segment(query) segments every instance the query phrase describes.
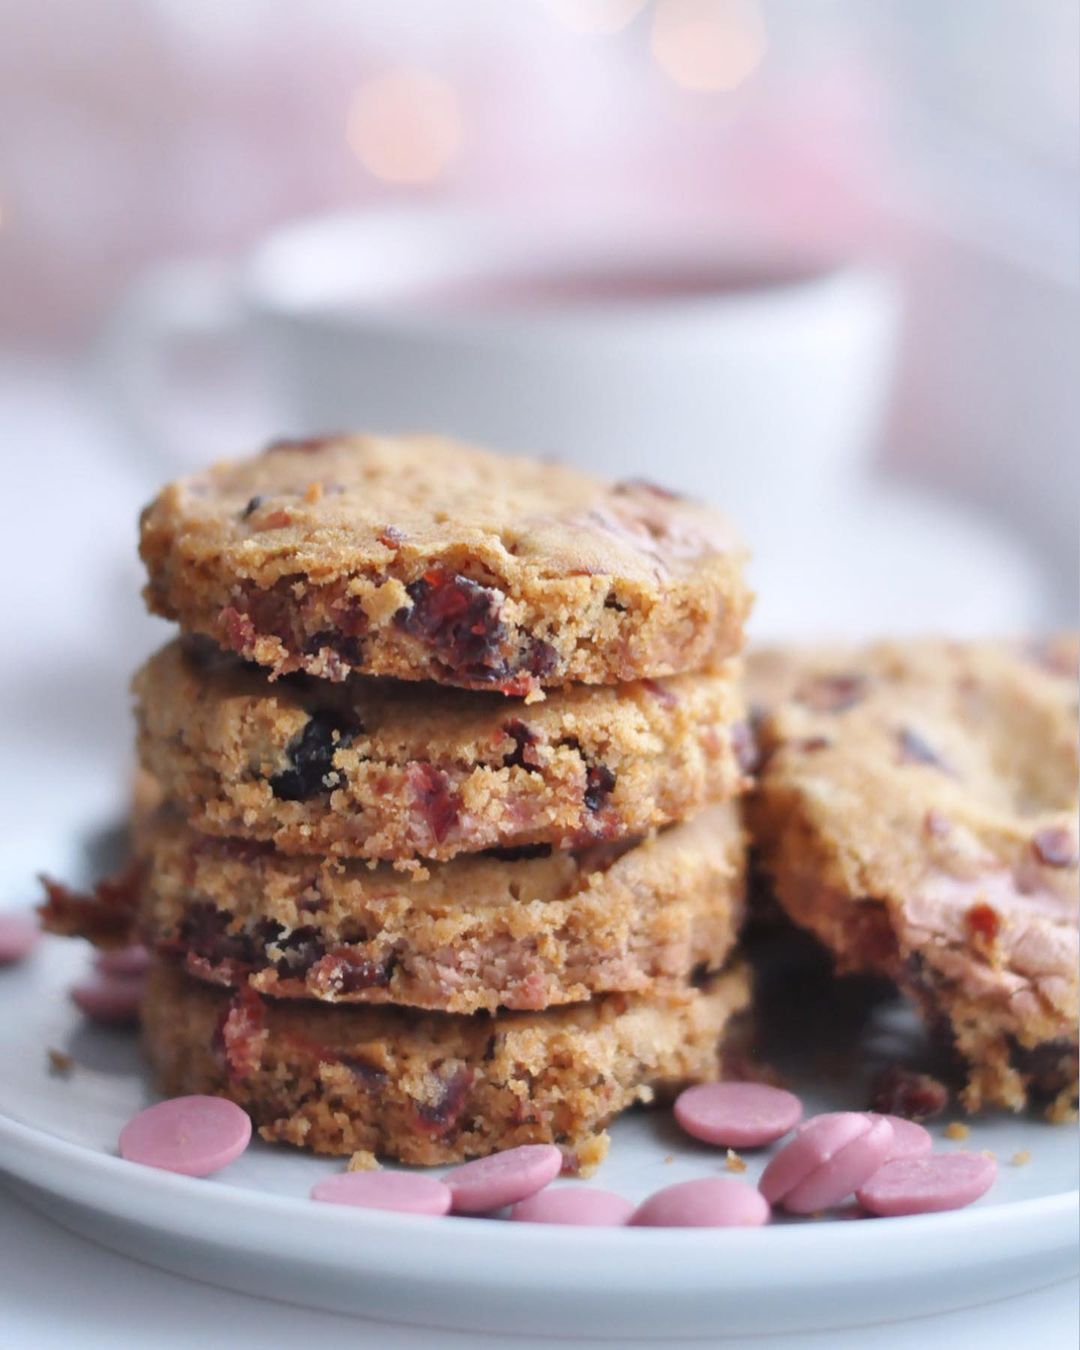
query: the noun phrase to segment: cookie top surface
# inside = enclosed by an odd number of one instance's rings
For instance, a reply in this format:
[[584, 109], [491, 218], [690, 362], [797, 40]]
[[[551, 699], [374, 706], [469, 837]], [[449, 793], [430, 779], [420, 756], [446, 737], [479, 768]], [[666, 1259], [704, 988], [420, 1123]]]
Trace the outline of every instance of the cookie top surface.
[[416, 683], [357, 676], [336, 684], [298, 674], [270, 683], [262, 671], [220, 654], [210, 644], [173, 642], [155, 655], [135, 678], [141, 759], [170, 797], [180, 803], [198, 828], [213, 834], [271, 841], [287, 853], [323, 852], [388, 860], [443, 859], [488, 848], [551, 844], [563, 847], [645, 833], [737, 793], [745, 782], [739, 762], [741, 703], [734, 670], [637, 682], [614, 687], [573, 685], [531, 704], [458, 689], [433, 690]]
[[1076, 922], [1077, 695], [1074, 646], [1058, 641], [1048, 661], [1045, 649], [1002, 643], [925, 642], [881, 643], [859, 651], [755, 653], [749, 665], [749, 694], [757, 714], [762, 794], [793, 793], [805, 815], [833, 844], [835, 865], [853, 895], [901, 891], [933, 869], [969, 877], [1001, 865], [1031, 871], [1030, 903]]
[[502, 455], [435, 437], [384, 438], [355, 436], [276, 444], [252, 459], [222, 464], [168, 486], [142, 515], [141, 552], [150, 574], [149, 606], [281, 673], [299, 668], [334, 680], [351, 669], [522, 693], [576, 679], [599, 683], [695, 668], [738, 647], [749, 596], [741, 577], [743, 550], [719, 513], [642, 482], [612, 484], [565, 466]]

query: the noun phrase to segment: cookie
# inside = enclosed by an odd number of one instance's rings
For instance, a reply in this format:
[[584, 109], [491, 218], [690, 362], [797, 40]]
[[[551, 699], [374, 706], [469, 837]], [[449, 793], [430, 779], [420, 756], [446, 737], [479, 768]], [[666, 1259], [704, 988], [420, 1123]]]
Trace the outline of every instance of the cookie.
[[751, 697], [763, 702], [757, 725], [762, 764], [749, 815], [753, 840], [782, 907], [829, 946], [841, 969], [888, 975], [915, 1000], [932, 1026], [944, 1028], [968, 1069], [964, 1104], [973, 1111], [988, 1103], [1020, 1109], [1030, 1096], [1047, 1098], [1052, 1119], [1074, 1112], [1077, 1082], [1078, 946], [1076, 641], [1065, 639], [1039, 646], [935, 641], [878, 644], [862, 651], [760, 653], [750, 664]]
[[720, 514], [644, 482], [609, 483], [565, 466], [506, 456], [435, 437], [348, 437], [279, 443], [251, 460], [226, 463], [168, 486], [142, 514], [140, 551], [149, 573], [148, 607], [279, 675], [300, 670], [334, 681], [353, 671], [524, 695], [573, 681], [606, 684], [698, 670], [739, 650], [751, 596], [743, 578], [744, 551]]
[[198, 829], [217, 835], [270, 841], [283, 853], [331, 853], [379, 860], [448, 859], [466, 851], [544, 844], [566, 847], [635, 836], [699, 812], [709, 802], [731, 798], [742, 788], [740, 702], [732, 671], [643, 681], [616, 688], [573, 686], [554, 692], [543, 702], [527, 705], [480, 693], [357, 676], [339, 685], [295, 675], [271, 684], [258, 669], [208, 653], [205, 647], [173, 642], [152, 658], [135, 679], [140, 754], [143, 764]]
[[470, 856], [433, 867], [425, 880], [387, 866], [279, 855], [267, 846], [210, 839], [175, 820], [162, 819], [148, 838], [140, 936], [206, 980], [235, 985], [246, 982], [267, 995], [348, 1003], [395, 1003], [462, 1013], [495, 1008], [532, 1009], [576, 1001], [607, 991], [640, 991], [684, 981], [698, 968], [719, 969], [735, 941], [743, 909], [743, 840], [734, 807], [725, 805], [636, 846], [600, 845], [580, 853], [550, 852], [549, 856]]
[[340, 1156], [364, 1149], [411, 1165], [446, 1164], [526, 1143], [556, 1143], [574, 1160], [594, 1150], [596, 1134], [621, 1110], [690, 1083], [717, 1078], [720, 1040], [730, 1019], [749, 1002], [749, 979], [742, 967], [716, 978], [708, 986], [656, 998], [615, 995], [554, 1011], [459, 1017], [384, 1007], [331, 1007], [263, 999], [249, 989], [234, 995], [192, 979], [164, 963], [150, 973], [143, 1011], [143, 1042], [161, 1091], [169, 1096], [200, 1092], [227, 1096], [247, 1110], [263, 1138]]

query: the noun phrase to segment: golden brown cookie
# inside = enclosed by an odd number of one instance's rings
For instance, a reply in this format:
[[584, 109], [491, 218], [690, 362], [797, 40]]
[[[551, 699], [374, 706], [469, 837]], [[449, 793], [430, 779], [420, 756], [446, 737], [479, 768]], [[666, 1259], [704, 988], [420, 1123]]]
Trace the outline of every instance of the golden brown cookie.
[[969, 1069], [964, 1103], [973, 1111], [988, 1102], [1019, 1109], [1031, 1094], [1049, 1098], [1053, 1118], [1074, 1111], [1077, 1085], [1078, 932], [1076, 645], [1066, 639], [1039, 645], [931, 641], [880, 644], [863, 650], [759, 653], [750, 660], [750, 694], [759, 704], [760, 781], [749, 808], [753, 840], [782, 906], [832, 950], [841, 969], [887, 974], [912, 996], [933, 1026], [943, 1026]]
[[577, 1157], [588, 1154], [598, 1131], [627, 1106], [719, 1075], [719, 1043], [729, 1020], [749, 1002], [749, 979], [742, 967], [714, 979], [708, 986], [654, 998], [615, 995], [554, 1011], [459, 1017], [384, 1007], [331, 1007], [263, 999], [250, 990], [234, 995], [192, 979], [161, 963], [150, 974], [143, 1012], [143, 1041], [161, 1090], [168, 1095], [205, 1093], [229, 1096], [249, 1113], [264, 1138], [341, 1156], [364, 1150], [414, 1165], [446, 1164], [525, 1143], [554, 1142]]
[[395, 1003], [462, 1013], [495, 1008], [537, 1009], [609, 991], [635, 992], [684, 982], [694, 970], [720, 968], [734, 944], [743, 913], [744, 847], [735, 807], [724, 805], [635, 846], [602, 845], [580, 852], [518, 857], [467, 856], [434, 867], [424, 880], [391, 868], [322, 858], [285, 857], [264, 846], [207, 838], [176, 820], [162, 819], [146, 835], [144, 887], [140, 920], [141, 936], [203, 979], [231, 985], [247, 983], [267, 995], [348, 1003]]
[[324, 853], [384, 860], [442, 859], [490, 848], [545, 844], [567, 847], [634, 836], [693, 815], [711, 802], [729, 799], [745, 785], [739, 761], [741, 708], [733, 670], [611, 687], [569, 686], [532, 705], [474, 692], [356, 676], [339, 685], [298, 675], [271, 683], [260, 671], [196, 645], [173, 642], [157, 653], [135, 678], [140, 754], [144, 766], [198, 829], [217, 835], [272, 841], [282, 853]]
[[354, 671], [520, 694], [572, 682], [611, 683], [701, 669], [739, 650], [751, 596], [743, 578], [743, 551], [720, 514], [643, 482], [612, 484], [565, 466], [502, 455], [439, 438], [351, 436], [282, 443], [249, 460], [223, 464], [168, 486], [142, 514], [141, 553], [150, 574], [145, 597], [152, 610], [279, 674], [300, 670], [335, 681]]

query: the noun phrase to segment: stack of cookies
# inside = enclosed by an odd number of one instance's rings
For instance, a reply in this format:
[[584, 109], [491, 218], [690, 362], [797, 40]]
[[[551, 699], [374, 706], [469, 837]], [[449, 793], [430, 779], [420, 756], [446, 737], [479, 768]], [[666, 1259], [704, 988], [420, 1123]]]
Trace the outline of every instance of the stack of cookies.
[[564, 467], [500, 456], [438, 439], [331, 438], [286, 443], [169, 486], [143, 514], [141, 542], [150, 608], [183, 628], [135, 677], [141, 761], [160, 786], [165, 805], [139, 833], [144, 872], [138, 925], [155, 954], [143, 1015], [146, 1046], [163, 1091], [225, 1093], [247, 1109], [265, 1137], [335, 1154], [364, 1151], [419, 1164], [453, 1161], [526, 1142], [557, 1142], [581, 1166], [595, 1160], [604, 1123], [634, 1101], [717, 1075], [724, 1027], [748, 1000], [747, 975], [732, 958], [744, 902], [744, 845], [735, 802], [745, 783], [736, 661], [749, 602], [740, 547], [717, 514], [643, 482], [609, 484]]

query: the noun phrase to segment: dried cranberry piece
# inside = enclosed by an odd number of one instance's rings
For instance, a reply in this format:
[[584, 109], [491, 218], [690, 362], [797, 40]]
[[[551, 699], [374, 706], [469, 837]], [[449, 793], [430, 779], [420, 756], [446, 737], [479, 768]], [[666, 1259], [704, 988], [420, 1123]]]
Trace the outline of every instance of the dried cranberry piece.
[[808, 681], [798, 690], [795, 700], [818, 712], [839, 713], [852, 707], [861, 701], [866, 692], [867, 682], [865, 677], [856, 673], [838, 673], [819, 676]]
[[590, 812], [598, 812], [603, 806], [616, 783], [616, 775], [606, 765], [597, 764], [588, 766], [586, 773], [586, 786], [583, 803]]
[[902, 762], [927, 765], [947, 771], [947, 767], [930, 744], [917, 731], [905, 726], [897, 732]]
[[214, 1044], [224, 1061], [230, 1079], [244, 1079], [249, 1077], [259, 1068], [263, 1043], [267, 1035], [265, 1005], [256, 991], [245, 985], [233, 995], [216, 1030]]
[[519, 719], [514, 719], [503, 724], [502, 731], [515, 742], [515, 749], [503, 759], [503, 767], [521, 767], [534, 772], [539, 768], [533, 749], [539, 743], [539, 737], [529, 726]]
[[333, 758], [338, 749], [348, 745], [363, 728], [357, 721], [330, 711], [320, 711], [313, 714], [300, 733], [290, 741], [287, 750], [292, 766], [274, 775], [268, 782], [275, 797], [288, 801], [304, 801], [335, 788], [340, 781], [340, 776], [333, 768]]
[[1032, 843], [1033, 850], [1040, 861], [1048, 866], [1063, 868], [1073, 865], [1077, 859], [1077, 844], [1071, 832], [1066, 827], [1048, 827], [1039, 831], [1033, 836]]
[[995, 941], [1001, 931], [1001, 918], [997, 911], [990, 905], [984, 902], [979, 902], [969, 907], [965, 915], [966, 924], [972, 939], [990, 944]]
[[293, 518], [289, 511], [279, 508], [262, 517], [257, 525], [253, 527], [257, 532], [265, 532], [285, 528], [292, 524]]
[[79, 892], [44, 875], [39, 878], [46, 892], [46, 899], [38, 908], [38, 914], [46, 931], [60, 935], [84, 937], [99, 947], [126, 946], [134, 940], [134, 927], [143, 883], [143, 866], [136, 860], [116, 873], [102, 879], [87, 893]]
[[927, 1074], [910, 1070], [894, 1064], [877, 1077], [873, 1086], [870, 1109], [885, 1114], [890, 1114], [917, 1121], [935, 1118], [941, 1114], [948, 1102], [948, 1090], [939, 1080]]
[[459, 818], [458, 798], [446, 773], [429, 763], [415, 763], [410, 766], [407, 777], [415, 805], [437, 843], [442, 844]]
[[255, 625], [250, 617], [233, 606], [226, 606], [220, 612], [218, 618], [225, 645], [231, 650], [245, 657], [249, 654], [255, 643], [257, 635]]
[[313, 965], [309, 972], [309, 984], [323, 994], [345, 995], [361, 992], [366, 989], [384, 987], [390, 983], [392, 965], [391, 961], [376, 962], [358, 952], [343, 948], [326, 954]]
[[474, 1079], [473, 1070], [459, 1067], [449, 1078], [440, 1081], [438, 1093], [434, 1101], [429, 1103], [416, 1103], [416, 1113], [418, 1124], [425, 1130], [441, 1135], [448, 1133], [456, 1123], [463, 1110]]
[[486, 586], [463, 576], [433, 569], [406, 587], [413, 607], [397, 611], [395, 622], [400, 629], [430, 647], [444, 666], [453, 674], [484, 682], [501, 680], [510, 672], [500, 651], [507, 638], [507, 629], [501, 618], [504, 595], [494, 587]]

